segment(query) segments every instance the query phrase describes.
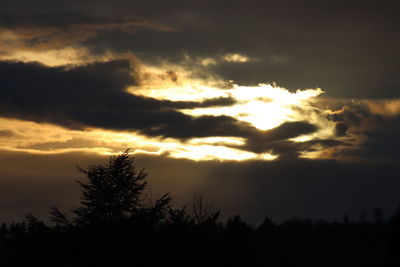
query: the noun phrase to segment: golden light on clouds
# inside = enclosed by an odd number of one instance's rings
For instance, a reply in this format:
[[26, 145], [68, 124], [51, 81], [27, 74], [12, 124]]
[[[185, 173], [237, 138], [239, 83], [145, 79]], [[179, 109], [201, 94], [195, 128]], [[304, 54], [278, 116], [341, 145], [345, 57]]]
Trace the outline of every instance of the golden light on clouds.
[[86, 49], [78, 47], [66, 47], [68, 48], [46, 50], [44, 51], [37, 51], [23, 50], [11, 51], [4, 55], [0, 55], [0, 60], [8, 60], [24, 62], [39, 62], [45, 65], [54, 67], [58, 66], [82, 64], [87, 62], [88, 57], [88, 53]]
[[224, 61], [231, 62], [237, 62], [242, 63], [250, 61], [250, 58], [245, 55], [240, 54], [236, 53], [228, 53], [223, 56]]
[[79, 46], [70, 46], [36, 51], [27, 49], [16, 49], [9, 47], [0, 46], [0, 60], [5, 61], [15, 61], [27, 63], [36, 62], [51, 67], [76, 66], [99, 62], [105, 62], [117, 59], [128, 59], [134, 61], [138, 60], [130, 53], [122, 53], [118, 54], [110, 52], [106, 52], [100, 55], [93, 55], [87, 48]]
[[400, 114], [400, 101], [399, 99], [395, 99], [393, 100], [375, 100], [373, 101], [369, 100], [365, 100], [361, 102], [366, 105], [367, 105], [372, 112], [378, 114], [386, 116], [394, 116]]
[[0, 119], [0, 149], [18, 151], [23, 151], [33, 153], [58, 153], [72, 151], [89, 151], [104, 154], [112, 154], [119, 153], [129, 147], [133, 148], [133, 153], [139, 153], [155, 155], [166, 155], [173, 158], [185, 158], [195, 160], [236, 160], [257, 159], [270, 160], [277, 157], [267, 153], [260, 155], [235, 148], [227, 147], [223, 145], [238, 145], [243, 144], [242, 138], [225, 137], [203, 138], [195, 138], [185, 142], [170, 138], [151, 138], [131, 132], [118, 132], [95, 129], [88, 129], [85, 131], [75, 131], [52, 125], [18, 120]]
[[296, 111], [296, 107], [306, 107], [308, 99], [317, 96], [323, 92], [319, 89], [311, 89], [303, 91], [299, 91], [292, 93], [283, 88], [268, 84], [259, 84], [261, 85], [251, 87], [249, 86], [239, 86], [235, 85], [233, 89], [227, 91], [226, 95], [234, 98], [238, 104], [229, 107], [207, 108], [202, 108], [183, 111], [188, 114], [193, 115], [224, 115], [231, 116], [244, 121], [248, 122], [260, 130], [266, 130], [271, 129], [287, 121], [292, 121], [299, 120], [299, 115]]
[[[161, 100], [180, 101], [201, 101], [218, 98], [229, 98], [233, 100], [232, 105], [215, 106], [204, 108], [182, 109], [178, 111], [194, 117], [205, 115], [220, 116], [229, 116], [239, 121], [247, 123], [261, 131], [267, 131], [275, 128], [287, 122], [306, 121], [318, 127], [317, 131], [290, 139], [294, 142], [304, 142], [314, 139], [322, 139], [332, 137], [334, 130], [334, 123], [326, 118], [322, 111], [313, 105], [313, 100], [324, 92], [319, 88], [299, 90], [292, 92], [275, 84], [260, 84], [256, 86], [242, 86], [211, 76], [206, 78], [196, 75], [197, 68], [187, 68], [182, 65], [172, 65], [167, 62], [161, 63], [156, 66], [148, 65], [138, 61], [133, 54], [104, 54], [96, 56], [91, 55], [86, 49], [78, 47], [65, 47], [40, 51], [18, 50], [4, 54], [2, 60], [7, 59], [26, 62], [36, 61], [48, 66], [60, 66], [79, 65], [122, 58], [131, 60], [134, 67], [135, 74], [140, 80], [140, 84], [126, 89], [131, 93]], [[34, 153], [55, 153], [75, 150], [92, 151], [103, 154], [109, 154], [118, 153], [130, 147], [137, 153], [156, 155], [162, 155], [174, 158], [185, 158], [195, 160], [272, 160], [280, 156], [270, 151], [263, 153], [255, 153], [245, 149], [246, 143], [246, 138], [212, 136], [201, 138], [190, 138], [184, 141], [172, 138], [150, 137], [131, 131], [120, 132], [101, 129], [72, 130], [53, 125], [19, 120], [0, 119], [0, 148], [11, 150], [21, 150]], [[218, 59], [203, 58], [199, 65], [217, 64], [221, 60], [239, 63], [250, 60], [248, 56], [237, 54], [226, 54]], [[312, 154], [304, 154], [306, 158]]]
[[260, 130], [266, 130], [271, 129], [287, 121], [295, 121], [303, 118], [306, 114], [297, 112], [299, 107], [303, 108], [312, 109], [309, 100], [323, 93], [321, 89], [316, 89], [298, 90], [295, 92], [291, 92], [284, 88], [271, 84], [261, 84], [257, 86], [243, 86], [233, 85], [233, 88], [223, 90], [200, 84], [194, 85], [193, 84], [182, 87], [174, 87], [159, 89], [141, 89], [144, 91], [135, 91], [144, 95], [160, 99], [185, 100], [195, 100], [199, 101], [211, 98], [224, 97], [230, 97], [237, 101], [237, 104], [231, 106], [219, 107], [201, 108], [182, 110], [184, 113], [195, 116], [206, 115], [215, 115], [213, 116], [224, 115], [231, 116], [240, 120], [248, 122]]

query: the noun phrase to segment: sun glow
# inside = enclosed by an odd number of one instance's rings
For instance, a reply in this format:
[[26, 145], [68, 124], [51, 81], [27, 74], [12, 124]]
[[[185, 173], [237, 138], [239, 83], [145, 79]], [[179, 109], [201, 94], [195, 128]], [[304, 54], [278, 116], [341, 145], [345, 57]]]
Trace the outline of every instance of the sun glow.
[[248, 122], [258, 129], [263, 130], [271, 129], [287, 121], [293, 121], [298, 120], [300, 115], [296, 107], [305, 107], [309, 105], [308, 100], [323, 93], [319, 88], [315, 89], [299, 90], [292, 93], [285, 89], [272, 84], [261, 84], [257, 86], [243, 86], [233, 85], [233, 88], [224, 90], [217, 88], [213, 88], [206, 86], [168, 88], [160, 90], [145, 90], [146, 94], [159, 99], [189, 100], [201, 100], [219, 97], [232, 97], [237, 103], [231, 106], [201, 108], [181, 110], [183, 112], [192, 116], [211, 115], [218, 116], [223, 115], [230, 116]]

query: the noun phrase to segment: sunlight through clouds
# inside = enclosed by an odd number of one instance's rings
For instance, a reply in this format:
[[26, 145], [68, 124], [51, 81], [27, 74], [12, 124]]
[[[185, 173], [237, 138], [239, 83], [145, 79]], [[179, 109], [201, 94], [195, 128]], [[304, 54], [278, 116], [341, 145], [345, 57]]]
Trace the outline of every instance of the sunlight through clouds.
[[[123, 54], [105, 53], [92, 58], [89, 51], [78, 47], [68, 47], [64, 48], [36, 52], [24, 51], [17, 51], [13, 54], [9, 53], [10, 59], [26, 62], [37, 61], [48, 66], [84, 65], [93, 62], [105, 62], [117, 59], [129, 59], [134, 66], [132, 75], [139, 79], [138, 85], [125, 89], [130, 93], [160, 100], [179, 101], [195, 101], [199, 102], [220, 98], [228, 98], [233, 100], [232, 104], [227, 105], [203, 107], [176, 110], [194, 118], [205, 116], [227, 116], [254, 127], [262, 133], [273, 129], [287, 122], [306, 121], [317, 126], [318, 130], [312, 133], [298, 136], [288, 140], [295, 142], [306, 142], [313, 139], [319, 139], [330, 138], [334, 131], [334, 123], [328, 120], [321, 110], [313, 106], [313, 100], [324, 93], [320, 88], [298, 90], [294, 92], [288, 90], [273, 83], [269, 84], [265, 83], [252, 86], [237, 85], [232, 81], [227, 81], [215, 76], [202, 77], [197, 75], [200, 70], [196, 67], [190, 68], [178, 64], [172, 65], [166, 62], [157, 66], [151, 65], [141, 62], [132, 54]], [[118, 153], [130, 147], [137, 153], [156, 155], [166, 155], [173, 158], [185, 158], [195, 160], [247, 160], [251, 159], [266, 160], [272, 160], [280, 156], [269, 151], [261, 153], [256, 153], [246, 149], [248, 139], [231, 136], [212, 136], [182, 140], [172, 138], [152, 137], [141, 134], [137, 131], [115, 131], [93, 128], [87, 128], [83, 130], [73, 130], [49, 124], [37, 123], [20, 120], [0, 119], [0, 135], [3, 130], [0, 140], [1, 148], [11, 150], [21, 150], [33, 153], [55, 153], [76, 150], [82, 150], [91, 151], [102, 154], [111, 154]], [[247, 56], [236, 54], [225, 54], [221, 59], [232, 62], [245, 62], [249, 60]]]
[[[322, 89], [309, 89], [303, 91], [299, 90], [293, 93], [283, 88], [268, 84], [261, 84], [257, 86], [242, 86], [234, 85], [233, 89], [223, 91], [221, 96], [232, 97], [237, 101], [236, 105], [223, 107], [203, 108], [191, 109], [183, 110], [184, 113], [195, 116], [206, 115], [215, 115], [213, 116], [224, 115], [231, 116], [240, 120], [248, 122], [260, 130], [267, 130], [276, 127], [285, 122], [299, 120], [304, 114], [297, 113], [297, 107], [305, 108], [309, 106], [308, 99], [315, 97], [323, 93]], [[216, 89], [207, 90], [209, 93]]]
[[256, 159], [271, 160], [276, 158], [276, 156], [266, 153], [260, 155], [235, 148], [228, 147], [223, 145], [241, 145], [245, 142], [240, 138], [221, 137], [199, 138], [195, 138], [185, 142], [170, 138], [161, 139], [159, 138], [151, 138], [134, 133], [109, 131], [97, 129], [89, 129], [83, 132], [79, 131], [68, 130], [57, 126], [17, 120], [0, 119], [0, 148], [4, 150], [15, 151], [23, 151], [31, 153], [48, 154], [75, 151], [89, 151], [101, 154], [108, 155], [117, 154], [129, 147], [131, 147], [134, 154], [165, 155], [174, 158], [185, 158], [195, 160], [237, 160]]

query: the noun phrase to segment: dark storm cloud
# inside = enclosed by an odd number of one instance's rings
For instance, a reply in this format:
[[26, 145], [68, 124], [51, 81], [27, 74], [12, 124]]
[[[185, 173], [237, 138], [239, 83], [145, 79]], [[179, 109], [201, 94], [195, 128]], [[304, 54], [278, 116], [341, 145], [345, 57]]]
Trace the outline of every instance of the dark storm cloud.
[[[160, 100], [131, 94], [125, 91], [128, 86], [137, 85], [139, 81], [134, 74], [135, 70], [131, 62], [124, 60], [103, 63], [98, 63], [72, 68], [53, 68], [33, 63], [0, 62], [1, 88], [0, 115], [7, 117], [12, 117], [40, 122], [49, 122], [72, 128], [80, 128], [90, 126], [123, 130], [139, 130], [147, 134], [171, 137], [186, 138], [196, 136], [203, 136], [202, 129], [212, 135], [222, 134], [225, 136], [238, 129], [236, 120], [232, 118], [223, 116], [216, 117], [208, 116], [193, 118], [173, 109], [219, 106], [235, 104], [234, 100], [227, 98], [208, 99], [202, 102]], [[219, 125], [223, 125], [228, 128], [223, 131], [218, 129]], [[242, 133], [231, 133], [235, 136]]]
[[282, 157], [297, 157], [300, 151], [300, 150], [304, 150], [304, 144], [291, 141], [288, 141], [288, 139], [297, 137], [303, 135], [312, 133], [316, 131], [317, 127], [314, 125], [304, 121], [298, 121], [296, 122], [287, 122], [277, 127], [270, 130], [255, 133], [248, 138], [245, 145], [245, 148], [256, 153], [272, 152], [281, 156]]

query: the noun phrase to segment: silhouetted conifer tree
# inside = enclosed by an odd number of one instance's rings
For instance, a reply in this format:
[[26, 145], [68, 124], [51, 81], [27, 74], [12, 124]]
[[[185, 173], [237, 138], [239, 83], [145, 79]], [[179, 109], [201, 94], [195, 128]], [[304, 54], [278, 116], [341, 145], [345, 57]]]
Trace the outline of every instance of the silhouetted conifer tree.
[[67, 218], [67, 214], [62, 212], [57, 208], [59, 207], [52, 207], [49, 212], [50, 216], [49, 218], [51, 222], [52, 222], [55, 229], [60, 230], [64, 229], [72, 225], [70, 221]]
[[111, 157], [107, 164], [93, 165], [85, 169], [78, 167], [79, 171], [86, 175], [87, 182], [78, 181], [82, 189], [81, 206], [73, 211], [78, 215], [78, 222], [83, 223], [89, 223], [99, 221], [117, 221], [128, 218], [136, 213], [141, 207], [142, 202], [141, 195], [145, 189], [147, 184], [144, 180], [147, 175], [143, 169], [137, 171], [133, 164], [133, 160], [129, 154], [129, 150], [126, 150], [123, 154]]

